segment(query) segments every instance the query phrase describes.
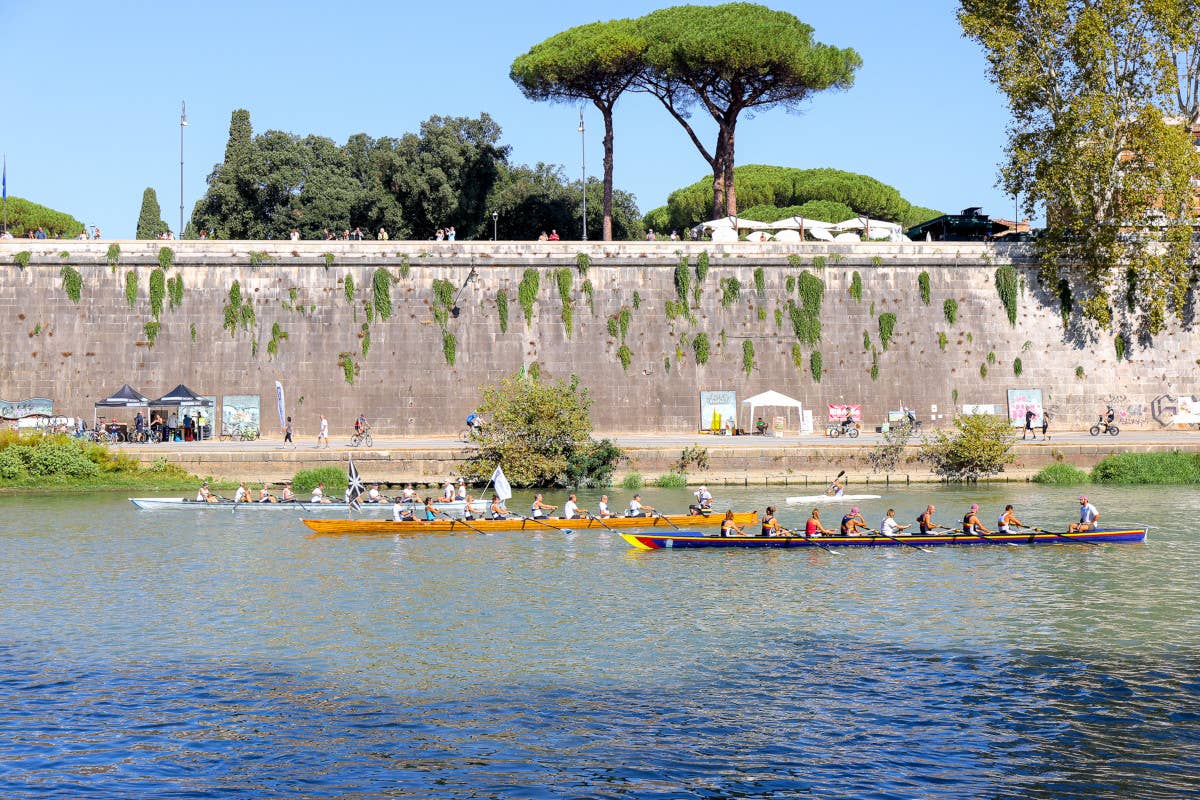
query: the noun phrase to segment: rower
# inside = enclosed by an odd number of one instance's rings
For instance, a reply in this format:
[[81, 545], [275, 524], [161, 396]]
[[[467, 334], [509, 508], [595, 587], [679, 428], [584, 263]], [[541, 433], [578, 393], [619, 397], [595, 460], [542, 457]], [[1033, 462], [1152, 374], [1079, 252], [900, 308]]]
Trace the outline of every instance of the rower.
[[580, 517], [580, 511], [576, 501], [576, 495], [571, 493], [563, 507], [563, 510], [561, 515], [563, 519], [575, 519]]
[[611, 518], [613, 515], [608, 506], [608, 495], [602, 495], [597, 507], [598, 509], [597, 516], [601, 518]]
[[250, 494], [244, 481], [239, 484], [234, 497], [234, 503], [238, 504], [250, 501]]
[[474, 499], [468, 492], [463, 499], [464, 504], [463, 513], [463, 519], [470, 521], [475, 519], [475, 518], [472, 508], [472, 504], [474, 503]]
[[722, 537], [735, 536], [745, 536], [744, 529], [736, 525], [732, 509], [728, 509], [721, 523], [720, 534]]
[[324, 482], [319, 482], [317, 486], [312, 491], [310, 502], [316, 504], [322, 504], [330, 502], [324, 495]]
[[384, 499], [379, 490], [380, 484], [376, 482], [369, 491], [365, 503], [380, 503]]
[[296, 497], [292, 487], [291, 481], [286, 481], [282, 494], [282, 502], [289, 503], [296, 502]]
[[549, 512], [556, 510], [557, 506], [550, 505], [543, 502], [543, 495], [539, 492], [535, 497], [535, 499], [531, 505], [531, 511], [530, 516], [535, 519], [538, 519], [549, 516]]
[[273, 503], [277, 502], [276, 498], [269, 492], [265, 483], [260, 488], [258, 503]]
[[1026, 527], [1020, 520], [1015, 517], [1014, 508], [1012, 504], [1008, 504], [1003, 512], [998, 519], [998, 525], [997, 534], [1007, 534], [1015, 532], [1011, 528], [1020, 527]]
[[885, 517], [881, 522], [879, 531], [880, 530], [881, 535], [888, 536], [895, 536], [900, 534], [911, 526], [898, 524], [895, 518], [895, 512], [894, 508], [888, 508]]
[[760, 536], [778, 536], [785, 535], [786, 531], [775, 518], [776, 508], [773, 506], [768, 506], [765, 511], [761, 524]]
[[412, 484], [410, 483], [405, 486], [401, 495], [404, 502], [409, 503], [416, 502], [414, 491]]
[[840, 535], [845, 536], [854, 536], [861, 535], [859, 531], [867, 531], [868, 527], [861, 515], [858, 507], [853, 507], [848, 514], [843, 517], [840, 528]]
[[1080, 510], [1080, 519], [1078, 523], [1071, 523], [1068, 528], [1068, 533], [1080, 533], [1088, 531], [1096, 527], [1096, 524], [1099, 518], [1099, 514], [1095, 506], [1089, 502], [1086, 496], [1079, 496]]
[[442, 501], [454, 501], [455, 489], [454, 485], [450, 479], [448, 479], [443, 487]]
[[393, 521], [398, 522], [409, 522], [414, 521], [414, 517], [410, 508], [404, 505], [401, 498], [397, 497], [394, 501], [392, 507], [392, 513]]
[[459, 501], [465, 500], [467, 496], [467, 489], [464, 480], [461, 476], [458, 480], [454, 498]]
[[984, 526], [978, 518], [979, 504], [972, 504], [969, 510], [963, 517], [962, 532], [968, 535], [990, 534], [993, 533]]
[[697, 491], [693, 493], [696, 499], [696, 503], [689, 505], [689, 516], [706, 515], [712, 511], [713, 497], [706, 487], [702, 485]]
[[635, 494], [631, 500], [626, 515], [628, 517], [636, 517], [651, 516], [655, 510], [654, 508], [641, 503], [641, 498], [640, 494]]
[[824, 535], [833, 535], [834, 532], [824, 527], [820, 519], [820, 514], [819, 509], [814, 508], [811, 513], [810, 518], [806, 521], [805, 530], [805, 536], [810, 537]]
[[844, 484], [840, 478], [834, 480], [826, 493], [828, 496], [835, 497], [841, 497], [844, 493]]
[[202, 482], [197, 494], [195, 501], [205, 503], [212, 503], [217, 502], [217, 498], [210, 492], [208, 482]]
[[942, 529], [945, 527], [933, 522], [933, 514], [935, 510], [935, 505], [929, 504], [925, 511], [918, 515], [917, 521], [921, 535], [928, 535], [938, 529]]
[[508, 518], [510, 513], [504, 505], [503, 501], [494, 493], [490, 506], [491, 518], [503, 520]]
[[425, 498], [423, 511], [425, 521], [434, 521], [437, 517], [437, 513], [433, 505], [433, 499], [431, 496]]

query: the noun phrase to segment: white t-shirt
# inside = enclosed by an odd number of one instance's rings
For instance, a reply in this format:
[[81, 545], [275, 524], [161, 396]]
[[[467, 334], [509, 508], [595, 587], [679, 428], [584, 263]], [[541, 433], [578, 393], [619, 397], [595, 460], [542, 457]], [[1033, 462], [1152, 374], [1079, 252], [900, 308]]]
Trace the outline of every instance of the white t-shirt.
[[248, 492], [243, 486], [239, 486], [235, 494], [234, 503], [240, 503], [246, 500]]
[[880, 528], [881, 534], [888, 536], [894, 536], [899, 534], [899, 524], [894, 517], [885, 517], [880, 524]]
[[411, 501], [415, 491], [411, 488], [405, 488], [402, 494], [403, 498], [407, 501]]
[[205, 487], [201, 487], [198, 491], [196, 498], [196, 502], [207, 502], [209, 495], [209, 490]]
[[601, 501], [598, 504], [598, 509], [599, 515], [603, 517], [609, 515], [608, 503]]
[[322, 437], [328, 437], [328, 423], [327, 419], [322, 418], [320, 425], [319, 434]]
[[317, 487], [312, 490], [311, 498], [310, 502], [317, 503], [323, 502], [324, 496], [322, 489]]
[[372, 502], [379, 502], [381, 498], [381, 495], [378, 489], [373, 486], [368, 493], [368, 499]]
[[699, 490], [694, 493], [694, 495], [700, 505], [706, 505], [711, 504], [713, 497], [711, 493], [706, 490]]
[[567, 500], [563, 507], [562, 514], [563, 518], [572, 519], [579, 516], [579, 509], [576, 503], [571, 500]]
[[1094, 504], [1088, 503], [1080, 507], [1080, 521], [1083, 523], [1091, 523], [1095, 521], [1098, 515], [1098, 512]]
[[402, 514], [404, 510], [403, 505], [399, 502], [395, 502], [392, 509], [393, 521], [402, 521]]
[[635, 499], [630, 501], [629, 505], [628, 512], [631, 516], [636, 515], [641, 513], [642, 505], [639, 501]]
[[454, 486], [451, 482], [447, 482], [443, 488], [443, 497], [448, 500], [454, 498]]

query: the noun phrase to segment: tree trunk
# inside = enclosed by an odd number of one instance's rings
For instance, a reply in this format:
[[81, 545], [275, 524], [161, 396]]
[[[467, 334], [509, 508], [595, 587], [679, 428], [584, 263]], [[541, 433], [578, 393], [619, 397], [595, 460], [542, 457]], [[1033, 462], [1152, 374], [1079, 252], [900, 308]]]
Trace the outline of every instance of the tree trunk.
[[613, 196], [613, 160], [614, 143], [612, 105], [599, 107], [602, 113], [605, 129], [603, 141], [603, 208], [602, 241], [613, 241], [613, 218], [612, 214]]
[[724, 171], [725, 213], [730, 216], [737, 216], [737, 204], [734, 171], [735, 163], [734, 152], [736, 115], [733, 119], [724, 124], [725, 130], [723, 140], [723, 150], [721, 158]]
[[712, 219], [717, 219], [727, 215], [726, 209], [727, 205], [726, 184], [727, 171], [725, 161], [725, 129], [719, 131], [712, 162], [713, 172], [713, 206]]

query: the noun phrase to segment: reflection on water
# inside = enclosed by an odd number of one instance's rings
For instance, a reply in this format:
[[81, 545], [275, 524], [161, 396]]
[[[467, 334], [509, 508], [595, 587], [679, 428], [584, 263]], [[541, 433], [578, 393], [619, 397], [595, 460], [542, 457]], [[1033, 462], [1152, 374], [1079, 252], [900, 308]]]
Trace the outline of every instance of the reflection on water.
[[[1146, 545], [851, 551], [833, 557], [819, 551], [632, 551], [614, 533], [543, 531], [483, 536], [309, 538], [295, 519], [218, 513], [138, 512], [121, 499], [0, 498], [0, 607], [0, 796], [127, 796], [700, 797], [798, 795], [861, 797], [1176, 797], [1200, 794], [1200, 632], [1193, 606], [1199, 583], [1194, 533], [1184, 526], [1200, 503], [1195, 491], [1090, 489], [1106, 521], [1152, 525]], [[890, 504], [905, 521], [932, 499], [947, 523], [976, 500], [994, 517], [1008, 500], [1031, 525], [1069, 521], [1077, 492], [1014, 484], [966, 489], [912, 489], [860, 505], [872, 524]], [[759, 488], [718, 491], [718, 501], [743, 508], [781, 502], [784, 491]], [[643, 491], [650, 505], [679, 508], [687, 491]], [[807, 509], [787, 507], [782, 522], [798, 525]]]

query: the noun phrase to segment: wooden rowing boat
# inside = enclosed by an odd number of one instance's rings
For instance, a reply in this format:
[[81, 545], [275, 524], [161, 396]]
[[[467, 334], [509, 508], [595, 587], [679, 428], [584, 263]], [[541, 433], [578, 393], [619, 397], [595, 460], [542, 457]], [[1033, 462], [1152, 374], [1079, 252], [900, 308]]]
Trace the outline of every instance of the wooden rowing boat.
[[1147, 528], [1122, 528], [1118, 529], [1098, 529], [1078, 534], [1037, 532], [999, 535], [995, 534], [982, 538], [971, 534], [951, 533], [923, 535], [907, 535], [891, 538], [875, 535], [847, 537], [834, 536], [809, 539], [803, 536], [781, 536], [723, 537], [705, 534], [699, 531], [677, 531], [669, 533], [621, 533], [622, 538], [634, 548], [644, 550], [692, 548], [794, 548], [817, 547], [833, 548], [880, 547], [959, 545], [1041, 545], [1085, 542], [1095, 544], [1141, 542], [1146, 539]]
[[[314, 503], [306, 499], [289, 502], [262, 503], [258, 502], [247, 502], [236, 504], [230, 501], [223, 501], [208, 503], [185, 498], [144, 497], [140, 498], [128, 498], [136, 507], [143, 510], [218, 510], [243, 512], [266, 511], [284, 511], [309, 513], [318, 512], [322, 513], [347, 512], [348, 506], [345, 502]], [[435, 509], [446, 513], [461, 515], [464, 511], [466, 501], [434, 502]], [[361, 509], [391, 512], [393, 503], [369, 503], [364, 500], [360, 502]], [[471, 503], [475, 513], [482, 513], [490, 506], [486, 500], [476, 500]], [[425, 508], [422, 502], [401, 504], [416, 513]]]
[[[714, 526], [720, 524], [723, 514], [714, 513], [706, 516], [675, 515], [648, 517], [609, 517], [601, 521], [589, 518], [577, 519], [543, 518], [537, 521], [518, 518], [502, 520], [477, 519], [468, 522], [442, 519], [430, 521], [395, 522], [388, 520], [358, 519], [302, 519], [303, 524], [315, 532], [323, 534], [410, 534], [470, 532], [474, 529], [485, 532], [540, 530], [548, 527], [565, 530], [577, 530], [615, 528], [671, 528], [672, 524], [692, 526]], [[740, 526], [757, 524], [758, 512], [734, 514], [735, 523]]]

